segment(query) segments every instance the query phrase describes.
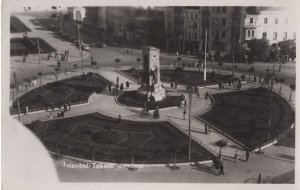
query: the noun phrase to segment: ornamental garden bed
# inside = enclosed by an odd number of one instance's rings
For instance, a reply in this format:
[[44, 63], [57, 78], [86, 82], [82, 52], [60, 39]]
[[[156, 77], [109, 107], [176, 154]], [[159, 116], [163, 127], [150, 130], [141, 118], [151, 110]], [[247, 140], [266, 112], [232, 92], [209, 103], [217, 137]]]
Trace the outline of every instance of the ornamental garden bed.
[[[46, 108], [50, 108], [52, 102], [55, 107], [60, 106], [66, 103], [71, 102], [71, 104], [76, 104], [80, 103], [87, 102], [89, 97], [93, 92], [100, 93], [104, 89], [111, 83], [107, 80], [101, 76], [95, 73], [90, 72], [82, 78], [82, 76], [78, 76], [70, 78], [55, 82], [49, 83], [40, 87], [34, 89], [21, 96], [19, 100], [21, 112], [25, 112], [26, 105], [27, 107], [28, 105], [29, 111], [41, 110]], [[13, 104], [12, 114], [16, 114], [18, 109], [17, 108], [17, 100]]]
[[38, 45], [39, 42], [40, 53], [42, 54], [51, 53], [55, 52], [57, 50], [54, 48], [45, 41], [45, 40], [38, 38], [38, 42], [37, 43], [37, 38], [31, 38], [25, 37], [23, 38], [14, 38], [10, 39], [10, 56], [22, 56], [30, 54], [39, 54]]
[[[159, 109], [164, 108], [179, 106], [181, 101], [181, 94], [172, 92], [166, 91], [166, 98], [161, 101], [147, 101], [147, 106], [149, 110], [154, 110], [157, 106]], [[139, 100], [137, 96], [137, 92], [136, 90], [134, 91], [127, 91], [125, 92], [121, 95], [117, 97], [117, 102], [123, 105], [131, 107], [137, 107], [141, 108], [144, 107], [145, 101], [143, 100]]]
[[[188, 162], [188, 137], [167, 121], [157, 122], [149, 122], [122, 120], [108, 117], [98, 113], [92, 113], [79, 116], [41, 122], [37, 121], [27, 125], [42, 141], [49, 151], [64, 155], [70, 156], [83, 159], [119, 163], [131, 163], [133, 158], [135, 164], [141, 163], [145, 164], [152, 163], [173, 163], [176, 159], [176, 162]], [[199, 161], [210, 160], [214, 156], [197, 143], [192, 140], [192, 148], [191, 161]]]
[[[231, 75], [219, 75], [215, 73], [217, 72], [207, 72], [207, 79], [205, 82], [203, 79], [203, 72], [201, 71], [194, 71], [184, 70], [180, 67], [179, 67], [175, 69], [162, 69], [160, 70], [161, 76], [161, 81], [164, 82], [175, 82], [175, 81], [179, 84], [186, 85], [195, 84], [195, 82], [197, 86], [203, 86], [217, 84], [221, 82], [227, 83], [228, 81], [232, 79]], [[130, 70], [124, 70], [120, 71], [138, 80], [141, 76], [142, 72], [142, 70], [132, 69], [128, 69]]]
[[31, 31], [31, 29], [29, 28], [21, 21], [16, 17], [15, 16], [11, 16], [10, 19], [10, 32], [13, 33], [23, 33]]
[[270, 90], [263, 88], [257, 88], [231, 92], [214, 94], [212, 96], [215, 102], [213, 108], [205, 114], [198, 116], [202, 119], [226, 134], [232, 137], [246, 146], [251, 149], [268, 142], [268, 131], [269, 133], [269, 141], [275, 138], [280, 134], [289, 129], [294, 122], [295, 116], [294, 110], [288, 102], [278, 94], [273, 92], [272, 114], [271, 119], [271, 126], [269, 126]]

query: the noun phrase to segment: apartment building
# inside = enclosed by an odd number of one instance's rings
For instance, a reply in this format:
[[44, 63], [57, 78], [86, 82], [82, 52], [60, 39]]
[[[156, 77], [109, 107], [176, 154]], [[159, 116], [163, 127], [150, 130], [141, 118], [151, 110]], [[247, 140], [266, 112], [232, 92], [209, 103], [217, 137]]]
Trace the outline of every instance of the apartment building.
[[245, 19], [245, 40], [250, 40], [255, 38], [259, 39], [263, 38], [268, 40], [270, 44], [277, 43], [280, 41], [291, 39], [296, 39], [296, 29], [297, 31], [296, 15], [292, 15], [294, 14], [288, 10], [284, 8], [269, 8], [265, 7], [256, 15], [248, 15]]

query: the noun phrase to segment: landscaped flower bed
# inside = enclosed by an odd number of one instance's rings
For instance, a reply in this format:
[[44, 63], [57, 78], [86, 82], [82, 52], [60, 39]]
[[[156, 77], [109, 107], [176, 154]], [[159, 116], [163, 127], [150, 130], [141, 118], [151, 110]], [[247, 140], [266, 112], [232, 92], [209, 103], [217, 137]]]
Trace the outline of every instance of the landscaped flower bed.
[[23, 33], [31, 31], [27, 26], [16, 17], [15, 16], [11, 16], [10, 19], [10, 32], [13, 33]]
[[294, 122], [295, 117], [293, 109], [287, 101], [277, 94], [273, 93], [271, 128], [268, 124], [269, 120], [270, 96], [270, 90], [263, 88], [258, 88], [254, 89], [244, 90], [239, 91], [214, 94], [212, 96], [215, 102], [214, 107], [208, 112], [199, 116], [212, 125], [250, 148], [253, 148], [268, 141], [268, 130], [269, 132], [269, 140], [276, 138], [281, 133], [291, 127]]
[[56, 49], [54, 48], [45, 41], [44, 40], [39, 38], [38, 41], [40, 42], [37, 42], [37, 38], [30, 38], [24, 37], [26, 38], [12, 38], [10, 41], [11, 46], [10, 49], [10, 55], [13, 56], [21, 56], [29, 54], [37, 54], [39, 53], [38, 46], [40, 49], [40, 53], [43, 54], [48, 53], [52, 53], [56, 51]]
[[[21, 112], [25, 112], [25, 107], [28, 105], [29, 111], [38, 110], [48, 108], [49, 110], [52, 102], [55, 107], [60, 106], [65, 103], [72, 102], [70, 103], [74, 104], [82, 102], [87, 102], [89, 97], [91, 93], [95, 92], [99, 93], [111, 83], [100, 75], [93, 73], [87, 73], [83, 79], [82, 76], [78, 76], [47, 84], [32, 90], [20, 97], [20, 104]], [[17, 113], [17, 100], [13, 104], [13, 113]]]
[[[208, 85], [217, 84], [221, 82], [227, 82], [232, 79], [231, 75], [218, 75], [217, 73], [207, 72], [207, 79], [205, 82], [203, 79], [203, 72], [195, 71], [191, 71], [179, 69], [172, 70], [162, 69], [160, 70], [161, 76], [161, 81], [164, 82], [175, 82], [175, 81], [179, 84], [186, 85], [195, 84], [195, 82], [197, 86], [203, 86]], [[128, 75], [132, 76], [133, 78], [138, 79], [141, 77], [142, 70], [130, 69], [128, 70], [124, 70], [120, 71], [123, 72]]]
[[[41, 122], [37, 122], [27, 125], [42, 141], [49, 151], [78, 158], [92, 160], [93, 158], [97, 161], [103, 161], [121, 163], [132, 163], [132, 156], [135, 163], [173, 163], [176, 156], [176, 162], [188, 162], [188, 137], [168, 122], [148, 122], [120, 120], [102, 115], [98, 113], [93, 113], [84, 115], [60, 119]], [[197, 161], [210, 160], [214, 156], [197, 143], [192, 140], [192, 148], [191, 161]]]
[[[153, 110], [157, 107], [161, 109], [161, 108], [165, 108], [170, 107], [179, 106], [181, 102], [181, 96], [180, 94], [174, 95], [169, 95], [168, 90], [166, 93], [166, 98], [161, 101], [158, 101], [154, 102], [148, 101], [147, 104], [148, 109]], [[121, 104], [126, 106], [135, 107], [140, 107], [140, 108], [144, 107], [145, 101], [146, 100], [140, 100], [137, 96], [137, 91], [128, 91], [126, 92], [125, 92], [117, 98], [117, 101]]]

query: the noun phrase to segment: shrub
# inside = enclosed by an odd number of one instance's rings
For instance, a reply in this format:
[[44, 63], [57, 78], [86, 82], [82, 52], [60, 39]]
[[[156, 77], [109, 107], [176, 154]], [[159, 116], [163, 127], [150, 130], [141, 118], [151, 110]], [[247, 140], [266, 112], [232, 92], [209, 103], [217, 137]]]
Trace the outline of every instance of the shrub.
[[176, 67], [175, 70], [177, 72], [182, 72], [184, 69], [181, 67]]

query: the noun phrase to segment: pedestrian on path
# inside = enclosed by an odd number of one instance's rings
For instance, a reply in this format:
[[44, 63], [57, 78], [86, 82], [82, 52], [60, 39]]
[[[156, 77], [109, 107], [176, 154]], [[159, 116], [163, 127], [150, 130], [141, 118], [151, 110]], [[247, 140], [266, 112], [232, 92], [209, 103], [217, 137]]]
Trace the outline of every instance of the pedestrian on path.
[[63, 109], [61, 112], [61, 117], [64, 117], [64, 113], [65, 113]]
[[52, 101], [51, 104], [51, 108], [54, 112], [54, 105]]
[[222, 175], [220, 174], [224, 175], [225, 173], [224, 174], [224, 169], [223, 162], [220, 162], [220, 166], [219, 167], [220, 171], [218, 175]]
[[28, 106], [26, 106], [26, 113], [24, 114], [28, 115], [29, 110], [28, 112]]
[[185, 120], [186, 110], [184, 107], [183, 114], [183, 120]]
[[120, 88], [121, 92], [124, 88], [123, 83], [121, 83]]
[[249, 154], [249, 150], [246, 150], [246, 161], [247, 163], [250, 155]]
[[116, 80], [117, 84], [119, 84], [119, 77], [118, 75]]
[[64, 111], [67, 111], [67, 104], [64, 104], [63, 107], [64, 107]]
[[57, 118], [60, 118], [61, 116], [60, 112], [57, 113]]
[[175, 89], [177, 89], [177, 82], [175, 80]]
[[236, 163], [238, 163], [239, 158], [239, 154], [237, 149], [234, 156], [236, 160]]
[[72, 103], [68, 102], [69, 111], [71, 111], [71, 104]]
[[197, 97], [200, 98], [199, 88], [198, 90], [197, 88]]
[[110, 94], [112, 93], [112, 86], [110, 85], [108, 86]]
[[53, 119], [53, 115], [51, 111], [50, 116], [50, 117], [48, 118]]
[[58, 58], [58, 54], [56, 50], [55, 54], [55, 58]]
[[126, 81], [126, 88], [129, 88], [129, 83], [130, 82]]

